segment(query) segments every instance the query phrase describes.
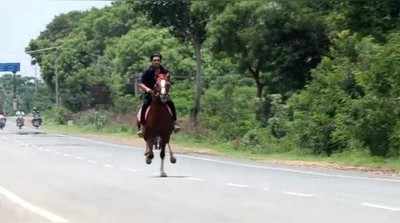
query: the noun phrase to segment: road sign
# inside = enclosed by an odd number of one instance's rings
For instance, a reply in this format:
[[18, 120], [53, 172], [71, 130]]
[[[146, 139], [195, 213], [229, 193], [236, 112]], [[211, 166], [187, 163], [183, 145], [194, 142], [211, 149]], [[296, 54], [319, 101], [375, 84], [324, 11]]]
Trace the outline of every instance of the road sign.
[[15, 73], [19, 71], [20, 71], [20, 63], [0, 63], [0, 72], [10, 72]]

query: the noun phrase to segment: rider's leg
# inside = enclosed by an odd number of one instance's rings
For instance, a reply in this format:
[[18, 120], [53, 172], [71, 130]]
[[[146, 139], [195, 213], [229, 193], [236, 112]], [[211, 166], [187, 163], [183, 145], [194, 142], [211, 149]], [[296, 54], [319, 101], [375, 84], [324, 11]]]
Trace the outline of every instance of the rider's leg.
[[145, 117], [146, 111], [149, 106], [151, 102], [151, 96], [146, 94], [144, 97], [143, 103], [140, 114], [140, 122], [137, 122], [138, 126], [138, 130], [137, 135], [141, 137], [143, 136], [143, 128], [140, 126], [143, 126], [145, 123]]
[[172, 112], [172, 118], [174, 122], [174, 131], [177, 132], [180, 130], [180, 126], [178, 125], [176, 121], [177, 121], [176, 109], [174, 104], [172, 100], [169, 100], [167, 103], [167, 104], [170, 108]]
[[171, 110], [172, 112], [172, 118], [174, 122], [177, 120], [176, 109], [174, 104], [172, 100], [169, 100], [167, 103], [167, 104]]

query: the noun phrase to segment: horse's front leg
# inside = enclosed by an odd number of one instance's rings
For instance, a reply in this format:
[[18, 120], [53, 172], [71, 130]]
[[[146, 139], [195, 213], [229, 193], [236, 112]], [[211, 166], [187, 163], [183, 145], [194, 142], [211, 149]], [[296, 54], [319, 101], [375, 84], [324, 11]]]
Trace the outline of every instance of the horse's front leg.
[[177, 160], [176, 159], [172, 151], [170, 144], [168, 143], [167, 145], [169, 150], [170, 158], [170, 162], [174, 164], [175, 164]]
[[154, 159], [154, 155], [152, 147], [152, 143], [148, 141], [146, 141], [146, 149], [145, 153], [146, 161], [147, 164], [151, 164], [152, 162], [153, 157]]
[[161, 160], [160, 175], [162, 177], [167, 177], [167, 175], [164, 170], [164, 163], [165, 153], [165, 149], [166, 145], [164, 143], [160, 143], [161, 145], [160, 144], [161, 148], [160, 155]]

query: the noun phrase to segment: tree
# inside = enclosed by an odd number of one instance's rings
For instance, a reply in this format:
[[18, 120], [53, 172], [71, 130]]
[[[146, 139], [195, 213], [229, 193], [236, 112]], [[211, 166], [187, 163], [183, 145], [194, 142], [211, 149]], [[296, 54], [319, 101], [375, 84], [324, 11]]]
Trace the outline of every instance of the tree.
[[261, 98], [265, 87], [268, 86], [268, 93], [280, 93], [285, 94], [302, 88], [310, 78], [309, 71], [319, 63], [321, 57], [327, 50], [329, 42], [326, 34], [324, 25], [310, 14], [306, 14], [297, 4], [284, 1], [273, 1], [256, 0], [252, 1], [240, 1], [230, 5], [210, 24], [210, 33], [212, 37], [213, 52], [225, 54], [232, 58], [240, 65], [240, 69], [248, 74], [254, 79], [257, 89], [256, 97]]
[[[25, 111], [26, 113], [30, 112], [33, 107], [34, 106], [42, 105], [40, 106], [46, 108], [53, 103], [49, 100], [46, 100], [46, 96], [49, 92], [42, 82], [38, 81], [33, 77], [24, 77], [16, 74], [16, 84], [18, 105], [18, 109]], [[13, 110], [12, 105], [13, 78], [13, 74], [7, 74], [0, 77], [0, 111], [4, 111], [7, 113], [11, 114]], [[36, 91], [36, 82], [38, 82], [40, 91]], [[41, 103], [38, 103], [40, 99]]]
[[385, 39], [385, 34], [389, 31], [399, 28], [400, 22], [400, 2], [397, 0], [344, 0], [341, 9], [344, 13], [346, 20], [347, 28], [360, 33], [364, 35], [372, 35], [379, 40]]

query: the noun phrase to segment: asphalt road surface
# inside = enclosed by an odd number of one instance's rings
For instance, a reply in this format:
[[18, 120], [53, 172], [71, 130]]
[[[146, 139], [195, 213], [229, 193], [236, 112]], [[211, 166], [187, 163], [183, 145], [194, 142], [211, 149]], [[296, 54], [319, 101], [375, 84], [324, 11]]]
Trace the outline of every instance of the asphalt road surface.
[[177, 155], [177, 164], [166, 164], [167, 178], [159, 178], [160, 159], [157, 153], [152, 165], [146, 165], [143, 156], [143, 148], [132, 148], [127, 146], [62, 135], [50, 134], [27, 127], [21, 130], [16, 130], [14, 121], [8, 120], [6, 129], [0, 132], [0, 223], [39, 223], [56, 222], [89, 223], [161, 222], [165, 223], [254, 222], [266, 223], [312, 222], [347, 222], [396, 223], [400, 222], [400, 178], [376, 177], [361, 173], [311, 169], [241, 162], [222, 158], [202, 156]]

